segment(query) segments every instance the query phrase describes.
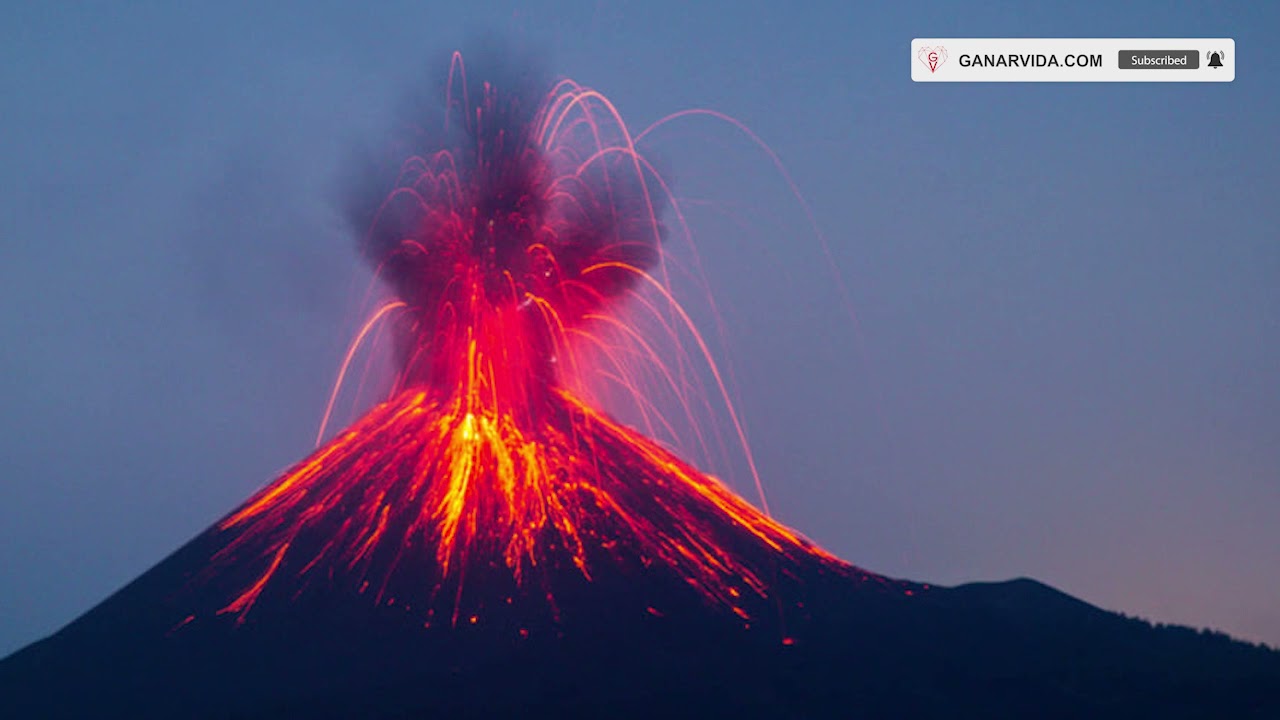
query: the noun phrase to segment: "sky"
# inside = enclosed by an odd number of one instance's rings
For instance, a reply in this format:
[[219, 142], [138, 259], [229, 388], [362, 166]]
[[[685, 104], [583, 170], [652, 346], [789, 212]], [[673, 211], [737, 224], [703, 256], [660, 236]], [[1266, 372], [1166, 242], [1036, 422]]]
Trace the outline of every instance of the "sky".
[[[355, 327], [364, 271], [343, 218], [339, 190], [355, 149], [384, 139], [398, 101], [434, 82], [441, 58], [479, 33], [495, 31], [539, 50], [549, 70], [604, 91], [637, 129], [684, 108], [711, 108], [739, 118], [775, 150], [809, 205], [831, 257], [770, 159], [731, 126], [703, 119], [674, 122], [652, 137], [652, 149], [686, 206], [717, 311], [693, 297], [690, 313], [715, 333], [774, 515], [845, 559], [878, 573], [941, 584], [1031, 576], [1104, 608], [1280, 645], [1280, 209], [1280, 54], [1271, 51], [1280, 11], [1262, 3], [898, 3], [874, 10], [855, 3], [673, 2], [613, 3], [355, 2], [171, 4], [4, 3], [0, 18], [0, 656], [55, 631], [166, 556], [309, 451], [341, 357]], [[1234, 37], [1238, 78], [1231, 84], [912, 84], [909, 47], [914, 37]], [[739, 462], [721, 472], [746, 493]], [[841, 300], [832, 265], [840, 270], [853, 313]]]

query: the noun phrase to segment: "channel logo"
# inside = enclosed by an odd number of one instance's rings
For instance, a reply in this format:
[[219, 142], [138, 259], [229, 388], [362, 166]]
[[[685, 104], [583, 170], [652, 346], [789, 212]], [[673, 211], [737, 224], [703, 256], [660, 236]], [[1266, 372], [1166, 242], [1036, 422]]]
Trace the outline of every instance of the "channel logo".
[[917, 54], [919, 61], [929, 68], [931, 73], [935, 73], [940, 66], [947, 60], [948, 56], [946, 48], [942, 45], [931, 47], [926, 46], [920, 48]]

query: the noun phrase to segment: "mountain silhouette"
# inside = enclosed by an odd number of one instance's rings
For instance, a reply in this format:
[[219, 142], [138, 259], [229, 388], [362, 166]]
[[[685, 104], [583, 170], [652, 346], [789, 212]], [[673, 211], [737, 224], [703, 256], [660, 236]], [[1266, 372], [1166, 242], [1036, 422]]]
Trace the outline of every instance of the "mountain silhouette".
[[[314, 718], [365, 717], [1280, 717], [1280, 653], [1211, 633], [1151, 624], [1106, 612], [1030, 579], [945, 587], [893, 580], [854, 568], [820, 551], [734, 498], [687, 490], [720, 486], [650, 443], [630, 449], [608, 446], [613, 433], [627, 432], [603, 418], [578, 418], [574, 427], [592, 434], [593, 448], [623, 458], [608, 482], [620, 505], [585, 507], [576, 517], [582, 548], [548, 542], [533, 571], [516, 581], [500, 547], [475, 549], [453, 573], [440, 573], [438, 548], [400, 538], [353, 564], [346, 553], [325, 554], [366, 491], [339, 470], [319, 474], [292, 505], [280, 490], [326, 452], [323, 448], [224, 519], [59, 632], [0, 661], [0, 717]], [[701, 542], [714, 575], [701, 579], [618, 520], [644, 513], [649, 531], [680, 544]], [[271, 499], [268, 528], [232, 521]], [[302, 517], [311, 519], [283, 544], [279, 529]], [[684, 483], [679, 491], [656, 494], [663, 481]], [[386, 581], [379, 593], [368, 579]]]

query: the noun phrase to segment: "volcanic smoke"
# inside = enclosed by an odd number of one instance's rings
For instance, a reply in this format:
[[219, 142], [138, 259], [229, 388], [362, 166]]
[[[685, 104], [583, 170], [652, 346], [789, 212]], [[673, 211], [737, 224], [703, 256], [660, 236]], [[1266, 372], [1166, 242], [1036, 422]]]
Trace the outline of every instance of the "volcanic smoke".
[[645, 402], [632, 365], [646, 361], [680, 393], [686, 385], [620, 307], [639, 307], [657, 327], [692, 332], [710, 364], [710, 354], [664, 279], [662, 209], [673, 202], [666, 184], [642, 155], [614, 106], [601, 93], [566, 80], [534, 93], [520, 81], [469, 82], [459, 54], [450, 63], [441, 128], [417, 134], [382, 200], [361, 214], [362, 250], [393, 297], [376, 306], [347, 354], [334, 394], [335, 398], [361, 342], [384, 333], [393, 341], [399, 370], [390, 397], [218, 523], [227, 540], [208, 568], [208, 576], [231, 564], [261, 569], [220, 608], [243, 623], [264, 596], [295, 597], [313, 587], [346, 587], [443, 622], [478, 621], [485, 594], [532, 599], [557, 614], [557, 578], [569, 573], [588, 583], [599, 574], [672, 574], [711, 604], [750, 620], [753, 608], [772, 608], [771, 579], [817, 564], [827, 572], [861, 577], [865, 574], [821, 551], [655, 441], [609, 418], [593, 400], [588, 376], [605, 373]]

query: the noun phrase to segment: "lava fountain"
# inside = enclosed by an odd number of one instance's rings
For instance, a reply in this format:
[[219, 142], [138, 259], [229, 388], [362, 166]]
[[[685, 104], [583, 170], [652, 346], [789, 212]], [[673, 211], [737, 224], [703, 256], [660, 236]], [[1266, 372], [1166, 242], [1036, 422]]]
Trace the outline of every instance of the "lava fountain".
[[341, 586], [437, 618], [476, 620], [477, 596], [533, 597], [557, 613], [556, 578], [568, 574], [589, 583], [601, 573], [662, 573], [676, 578], [711, 605], [725, 607], [749, 622], [752, 607], [770, 607], [773, 578], [804, 565], [846, 575], [862, 574], [803, 539], [646, 435], [608, 417], [594, 402], [589, 378], [605, 357], [610, 377], [639, 395], [643, 390], [627, 369], [639, 357], [683, 395], [687, 385], [619, 308], [638, 307], [660, 327], [690, 330], [722, 393], [718, 370], [664, 277], [662, 209], [673, 202], [665, 182], [642, 155], [614, 106], [598, 92], [566, 80], [539, 94], [496, 81], [469, 84], [459, 55], [450, 67], [442, 136], [408, 152], [386, 197], [364, 217], [363, 250], [392, 297], [376, 306], [347, 354], [333, 397], [349, 372], [356, 349], [372, 335], [391, 338], [399, 370], [390, 396], [217, 524], [227, 539], [209, 564], [209, 575], [231, 564], [257, 569], [217, 612], [245, 621], [266, 593], [293, 598], [310, 588]]

